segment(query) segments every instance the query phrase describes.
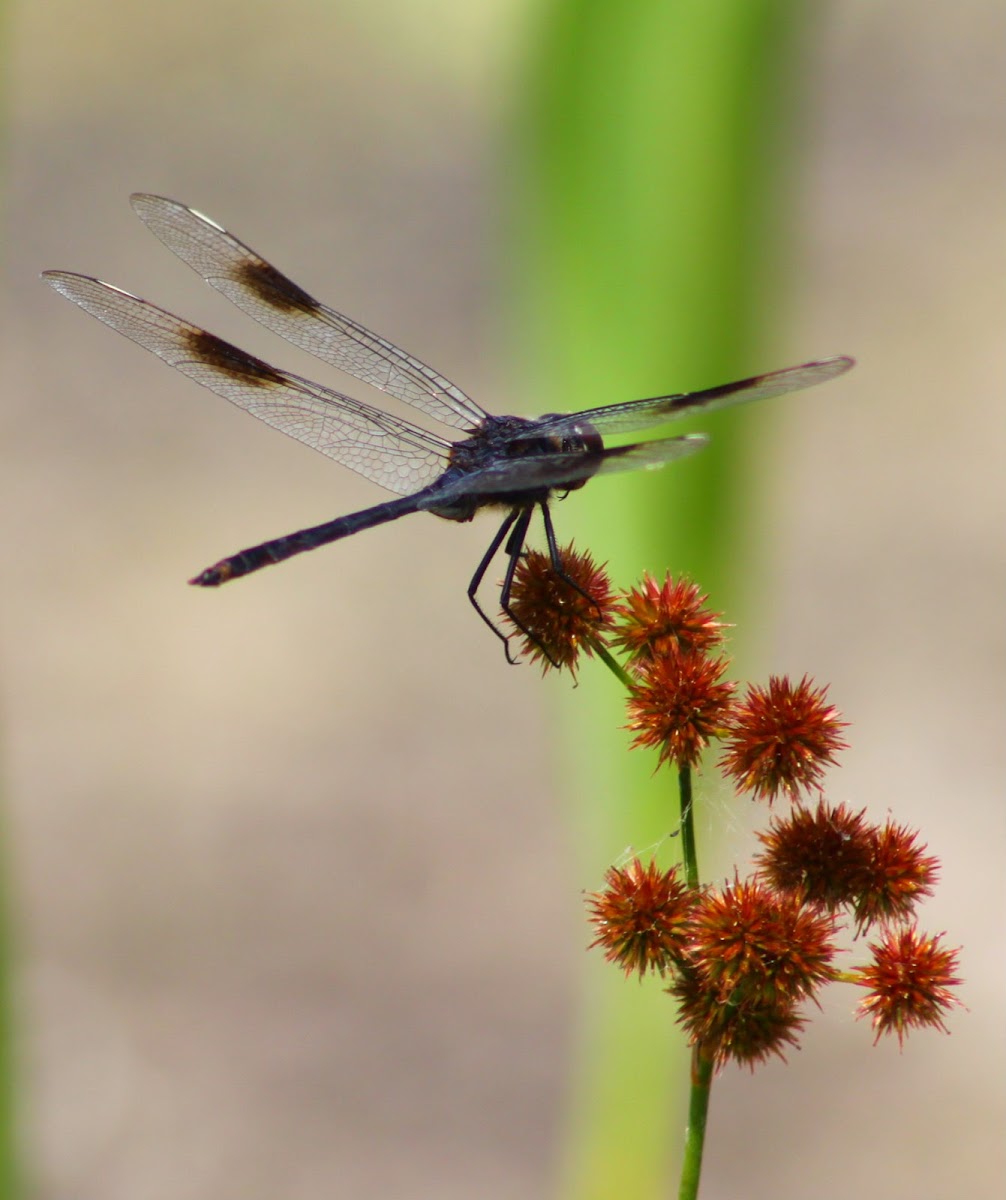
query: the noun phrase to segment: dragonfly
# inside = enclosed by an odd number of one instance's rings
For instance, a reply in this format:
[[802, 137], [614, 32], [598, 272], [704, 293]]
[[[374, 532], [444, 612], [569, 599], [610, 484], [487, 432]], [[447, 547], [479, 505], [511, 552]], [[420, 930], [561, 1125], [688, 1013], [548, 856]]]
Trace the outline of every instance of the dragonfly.
[[188, 582], [208, 589], [343, 538], [414, 513], [427, 512], [449, 521], [468, 522], [483, 509], [503, 510], [504, 518], [470, 580], [467, 596], [480, 617], [502, 641], [510, 662], [509, 639], [479, 604], [478, 591], [501, 546], [507, 561], [499, 594], [500, 609], [519, 630], [535, 640], [510, 609], [511, 589], [535, 511], [540, 511], [552, 569], [579, 592], [563, 570], [549, 505], [597, 476], [637, 468], [656, 468], [700, 450], [710, 439], [696, 433], [613, 446], [604, 444], [607, 435], [633, 433], [681, 418], [808, 388], [839, 376], [853, 365], [851, 357], [835, 356], [701, 390], [530, 418], [491, 414], [440, 373], [356, 321], [323, 304], [209, 217], [175, 200], [149, 194], [133, 194], [132, 208], [154, 235], [238, 308], [294, 345], [419, 412], [453, 434], [447, 437], [394, 414], [272, 365], [192, 323], [97, 278], [61, 270], [45, 271], [42, 277], [60, 294], [182, 373], [270, 425], [395, 494], [396, 498], [250, 547], [212, 564]]

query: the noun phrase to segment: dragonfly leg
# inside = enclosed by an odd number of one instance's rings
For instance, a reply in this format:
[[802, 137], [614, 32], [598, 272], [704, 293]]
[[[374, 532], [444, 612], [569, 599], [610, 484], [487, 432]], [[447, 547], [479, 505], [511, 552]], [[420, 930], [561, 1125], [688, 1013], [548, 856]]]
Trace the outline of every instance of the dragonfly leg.
[[598, 602], [564, 571], [559, 552], [550, 511], [547, 504], [542, 504], [541, 507], [551, 566], [558, 578], [588, 601], [597, 612], [600, 618], [601, 612]]
[[[502, 610], [517, 629], [538, 647], [552, 666], [558, 669], [559, 665], [553, 658], [534, 632], [520, 621], [510, 606], [510, 599], [515, 572], [520, 559], [533, 512], [533, 508], [528, 508], [521, 511], [519, 518], [514, 525], [504, 550], [509, 559], [500, 595], [500, 605]], [[547, 511], [546, 505], [542, 505], [543, 510]]]
[[507, 661], [512, 665], [516, 661], [510, 656], [508, 638], [487, 615], [479, 603], [477, 593], [486, 572], [508, 533], [521, 514], [521, 510], [515, 508], [507, 515], [478, 566], [467, 589], [468, 598], [482, 620], [504, 644]]

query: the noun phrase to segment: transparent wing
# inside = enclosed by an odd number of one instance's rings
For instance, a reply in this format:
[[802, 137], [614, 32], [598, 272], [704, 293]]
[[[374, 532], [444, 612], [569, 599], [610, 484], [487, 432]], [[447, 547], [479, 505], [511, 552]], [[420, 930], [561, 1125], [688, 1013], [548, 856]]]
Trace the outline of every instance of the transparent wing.
[[61, 271], [47, 271], [42, 277], [57, 291], [112, 328], [152, 352], [168, 364], [268, 424], [395, 493], [405, 496], [424, 488], [440, 476], [447, 465], [450, 443], [415, 425], [295, 375], [279, 370], [225, 341], [141, 299], [94, 278]]
[[684, 436], [604, 449], [593, 453], [578, 451], [535, 455], [517, 459], [509, 459], [474, 470], [437, 488], [437, 497], [449, 499], [454, 496], [508, 494], [543, 488], [563, 489], [598, 475], [643, 468], [653, 469], [696, 452], [708, 444], [708, 436], [701, 434], [690, 434]]
[[320, 303], [247, 246], [204, 215], [171, 199], [139, 193], [130, 198], [134, 209], [150, 230], [208, 283], [253, 318], [292, 343], [370, 385], [409, 404], [450, 427], [467, 430], [476, 428], [487, 414], [457, 386], [419, 360], [348, 317]]
[[808, 388], [835, 378], [849, 370], [855, 361], [843, 355], [804, 364], [699, 391], [628, 402], [543, 418], [538, 431], [542, 436], [572, 434], [581, 424], [588, 423], [601, 433], [632, 432], [695, 414], [711, 412], [724, 408]]

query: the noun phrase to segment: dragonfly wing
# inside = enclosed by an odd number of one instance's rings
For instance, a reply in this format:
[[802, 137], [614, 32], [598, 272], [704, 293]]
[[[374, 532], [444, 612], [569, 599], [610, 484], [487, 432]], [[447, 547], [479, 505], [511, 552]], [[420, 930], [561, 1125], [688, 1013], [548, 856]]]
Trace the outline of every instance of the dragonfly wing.
[[410, 423], [270, 365], [210, 333], [124, 291], [93, 278], [62, 271], [48, 271], [43, 276], [54, 289], [115, 330], [157, 355], [163, 361], [266, 423], [393, 492], [406, 496], [424, 487], [440, 476], [446, 467], [450, 443]]
[[611, 447], [604, 450], [602, 460], [595, 474], [606, 474], [628, 470], [645, 469], [651, 470], [663, 467], [666, 463], [690, 456], [706, 447], [711, 439], [707, 434], [695, 433], [620, 447]]
[[690, 434], [678, 437], [603, 449], [595, 453], [573, 452], [550, 453], [505, 460], [482, 467], [446, 484], [439, 496], [448, 499], [453, 496], [510, 494], [552, 488], [560, 491], [598, 475], [643, 468], [653, 469], [696, 452], [708, 444], [708, 436], [701, 434]]
[[253, 318], [292, 343], [370, 385], [409, 404], [450, 427], [472, 430], [487, 414], [458, 387], [419, 360], [348, 317], [320, 303], [247, 246], [203, 214], [171, 199], [138, 193], [130, 199], [134, 209], [150, 230], [208, 283]]
[[602, 434], [632, 432], [696, 414], [711, 412], [728, 407], [805, 389], [835, 378], [849, 370], [855, 361], [845, 355], [807, 363], [698, 391], [621, 403], [543, 419], [539, 431], [545, 436], [575, 434], [579, 426], [588, 424]]

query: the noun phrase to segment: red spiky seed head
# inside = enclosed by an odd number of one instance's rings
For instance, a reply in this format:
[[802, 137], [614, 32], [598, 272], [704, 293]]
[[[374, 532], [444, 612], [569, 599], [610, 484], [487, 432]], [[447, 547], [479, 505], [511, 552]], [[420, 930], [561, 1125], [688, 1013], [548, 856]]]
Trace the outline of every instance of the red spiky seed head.
[[606, 872], [604, 889], [586, 896], [590, 919], [597, 935], [589, 947], [602, 946], [607, 960], [620, 966], [627, 975], [636, 972], [641, 978], [649, 971], [662, 975], [682, 956], [688, 914], [693, 904], [693, 895], [678, 877], [677, 868], [663, 870], [652, 860], [645, 867], [637, 856], [624, 867], [612, 867]]
[[623, 602], [615, 607], [620, 619], [612, 642], [627, 651], [633, 660], [649, 660], [660, 656], [670, 647], [683, 651], [707, 652], [722, 643], [724, 625], [719, 614], [705, 607], [708, 597], [689, 579], [675, 580], [668, 574], [662, 585], [646, 573], [640, 586], [627, 592]]
[[794, 798], [802, 791], [817, 787], [827, 765], [835, 763], [837, 751], [847, 747], [839, 732], [847, 726], [837, 709], [826, 700], [827, 687], [817, 688], [807, 675], [794, 686], [787, 677], [772, 676], [766, 688], [751, 684], [744, 699], [734, 704], [725, 738], [725, 750], [720, 762], [721, 769], [734, 780], [738, 790], [748, 790], [771, 803], [781, 791]]
[[543, 671], [566, 668], [574, 675], [581, 652], [590, 655], [594, 644], [602, 641], [614, 622], [614, 599], [609, 578], [604, 568], [597, 565], [589, 553], [576, 551], [572, 543], [560, 551], [560, 563], [566, 579], [555, 572], [548, 554], [533, 550], [523, 555], [516, 568], [510, 599], [510, 613], [504, 614], [521, 640], [521, 652], [542, 666]]
[[694, 909], [689, 925], [688, 959], [721, 1002], [739, 1005], [746, 1003], [792, 1005], [812, 995], [816, 989], [837, 976], [831, 964], [836, 954], [834, 919], [828, 913], [803, 905], [797, 896], [774, 893], [760, 878], [736, 879], [719, 890], [707, 891]]
[[771, 819], [768, 831], [756, 833], [765, 850], [755, 858], [760, 874], [774, 890], [798, 896], [806, 903], [819, 905], [831, 911], [854, 902], [861, 892], [864, 871], [869, 863], [874, 842], [874, 829], [865, 820], [865, 809], [855, 814], [843, 804], [832, 808], [822, 798], [814, 811], [797, 804], [785, 817]]
[[797, 1010], [795, 1003], [777, 1000], [769, 1001], [754, 999], [724, 1002], [696, 970], [690, 969], [680, 973], [668, 991], [678, 1002], [677, 1020], [686, 1032], [690, 1045], [698, 1047], [719, 1069], [732, 1060], [753, 1069], [774, 1054], [785, 1060], [785, 1049], [799, 1047], [799, 1035], [807, 1021]]
[[871, 1018], [876, 1035], [875, 1044], [884, 1034], [896, 1034], [901, 1045], [910, 1028], [934, 1027], [948, 1033], [944, 1018], [952, 1007], [962, 1003], [953, 991], [962, 981], [958, 975], [959, 949], [945, 949], [939, 943], [944, 934], [928, 937], [912, 926], [887, 931], [880, 941], [869, 945], [873, 958], [871, 965], [854, 970], [856, 984], [868, 990], [860, 1004], [857, 1016]]
[[857, 894], [853, 903], [853, 911], [858, 928], [862, 929], [877, 922], [903, 922], [911, 917], [919, 900], [932, 894], [939, 871], [939, 859], [923, 854], [926, 847], [917, 845], [918, 833], [906, 827], [889, 823], [881, 829], [871, 829], [869, 852], [857, 881]]
[[726, 720], [735, 683], [720, 681], [728, 664], [725, 657], [713, 658], [701, 652], [680, 649], [671, 645], [657, 658], [640, 663], [638, 678], [627, 703], [629, 720], [627, 728], [635, 732], [633, 747], [652, 747], [658, 750], [660, 763], [673, 763], [680, 768], [696, 766], [703, 749], [720, 733]]

